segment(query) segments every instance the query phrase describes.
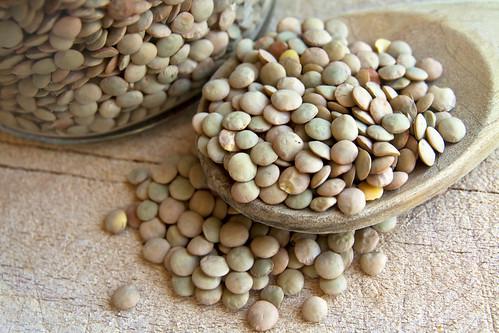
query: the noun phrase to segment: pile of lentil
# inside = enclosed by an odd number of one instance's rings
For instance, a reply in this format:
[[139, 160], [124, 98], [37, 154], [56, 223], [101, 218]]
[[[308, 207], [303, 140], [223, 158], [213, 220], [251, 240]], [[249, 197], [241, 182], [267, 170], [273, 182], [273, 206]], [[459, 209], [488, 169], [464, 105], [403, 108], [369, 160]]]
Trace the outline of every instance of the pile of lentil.
[[276, 32], [269, 33], [255, 42], [245, 39], [238, 44], [236, 58], [231, 66], [226, 66], [227, 75], [208, 82], [203, 89], [203, 97], [207, 102], [193, 118], [193, 125], [198, 135], [197, 145], [199, 152], [224, 167], [233, 182], [230, 194], [236, 202], [245, 203], [258, 199], [269, 205], [284, 204], [291, 209], [310, 209], [319, 212], [325, 211], [336, 205], [346, 215], [356, 214], [363, 210], [367, 201], [379, 199], [385, 191], [397, 190], [405, 184], [418, 163], [431, 167], [439, 154], [443, 153], [446, 143], [457, 143], [465, 137], [466, 129], [462, 121], [451, 114], [456, 104], [456, 96], [450, 88], [430, 84], [443, 74], [443, 66], [431, 57], [416, 60], [408, 43], [400, 40], [377, 39], [372, 46], [364, 41], [347, 42], [348, 30], [345, 24], [335, 19], [324, 21], [317, 18], [309, 18], [302, 21], [290, 17], [279, 21]]
[[[198, 159], [192, 155], [169, 157], [167, 161], [150, 169], [140, 168], [133, 170], [127, 178], [135, 188], [135, 195], [141, 201], [131, 205], [127, 208], [114, 210], [105, 218], [104, 227], [110, 233], [117, 234], [129, 226], [138, 230], [143, 242], [142, 256], [151, 263], [163, 265], [171, 275], [171, 286], [176, 295], [186, 297], [193, 296], [200, 305], [211, 305], [221, 302], [228, 310], [236, 311], [247, 307], [247, 321], [254, 330], [268, 330], [276, 324], [279, 314], [278, 310], [285, 296], [291, 297], [300, 293], [304, 286], [305, 279], [317, 279], [323, 297], [313, 296], [304, 303], [302, 309], [303, 318], [308, 321], [319, 322], [327, 315], [327, 295], [341, 295], [347, 288], [346, 271], [354, 259], [354, 251], [359, 257], [360, 268], [368, 275], [378, 275], [384, 268], [388, 257], [377, 249], [381, 233], [391, 231], [396, 225], [396, 217], [376, 226], [349, 232], [322, 235], [291, 232], [274, 228], [252, 221], [237, 212], [208, 189], [205, 177]], [[139, 302], [138, 289], [132, 285], [125, 285], [117, 290], [111, 299], [117, 309], [129, 309]], [[259, 300], [251, 305], [247, 304], [252, 290], [259, 294]]]
[[262, 11], [263, 0], [97, 0], [23, 1], [3, 1], [0, 6], [0, 124], [27, 131], [46, 134], [78, 136], [94, 133], [103, 133], [138, 121], [171, 108], [197, 91], [219, 65], [222, 57], [234, 41], [255, 30], [265, 15]]

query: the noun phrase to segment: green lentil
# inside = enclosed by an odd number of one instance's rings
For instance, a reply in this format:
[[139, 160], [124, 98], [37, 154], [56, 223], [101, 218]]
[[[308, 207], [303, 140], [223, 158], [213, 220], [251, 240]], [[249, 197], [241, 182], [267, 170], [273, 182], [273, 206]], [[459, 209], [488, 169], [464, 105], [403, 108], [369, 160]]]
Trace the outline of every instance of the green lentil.
[[279, 275], [277, 279], [277, 283], [282, 289], [285, 295], [294, 295], [298, 293], [303, 289], [304, 283], [304, 276], [299, 270], [289, 268]]
[[347, 281], [344, 275], [342, 274], [333, 279], [325, 279], [321, 278], [319, 282], [319, 286], [320, 288], [325, 294], [332, 295], [336, 296], [346, 291], [347, 287]]

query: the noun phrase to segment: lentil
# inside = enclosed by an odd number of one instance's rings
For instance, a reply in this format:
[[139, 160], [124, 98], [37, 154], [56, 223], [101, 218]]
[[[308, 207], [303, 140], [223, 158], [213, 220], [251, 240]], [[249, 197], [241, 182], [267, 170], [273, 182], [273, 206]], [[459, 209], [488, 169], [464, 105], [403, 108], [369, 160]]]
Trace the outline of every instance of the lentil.
[[131, 284], [127, 284], [117, 289], [112, 296], [111, 302], [117, 309], [122, 310], [127, 310], [136, 306], [137, 303], [139, 302], [140, 296], [139, 292], [135, 286]]
[[302, 312], [303, 318], [307, 321], [317, 323], [321, 321], [327, 314], [328, 308], [326, 301], [320, 297], [316, 296], [311, 296], [303, 303], [302, 308]]

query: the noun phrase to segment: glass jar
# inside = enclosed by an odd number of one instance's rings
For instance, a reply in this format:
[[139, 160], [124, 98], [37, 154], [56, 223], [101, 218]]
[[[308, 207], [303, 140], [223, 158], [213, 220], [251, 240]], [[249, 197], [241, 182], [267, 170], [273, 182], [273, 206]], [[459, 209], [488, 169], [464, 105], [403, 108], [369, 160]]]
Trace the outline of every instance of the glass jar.
[[74, 143], [96, 141], [134, 133], [154, 125], [176, 111], [182, 111], [200, 91], [202, 86], [231, 52], [236, 42], [242, 38], [256, 38], [266, 24], [274, 5], [273, 0], [24, 0], [0, 1], [0, 130], [26, 138], [53, 143]]

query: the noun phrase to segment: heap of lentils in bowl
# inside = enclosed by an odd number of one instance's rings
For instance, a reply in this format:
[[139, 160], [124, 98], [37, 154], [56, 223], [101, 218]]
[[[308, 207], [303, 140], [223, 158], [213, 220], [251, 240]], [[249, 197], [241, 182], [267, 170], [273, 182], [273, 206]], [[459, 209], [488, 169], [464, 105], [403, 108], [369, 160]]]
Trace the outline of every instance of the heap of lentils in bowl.
[[335, 19], [323, 21], [317, 18], [309, 18], [302, 21], [290, 17], [279, 21], [276, 32], [270, 32], [255, 42], [245, 38], [238, 44], [234, 64], [225, 66], [225, 73], [207, 83], [203, 89], [203, 101], [192, 121], [198, 135], [197, 146], [199, 152], [224, 168], [232, 180], [231, 195], [236, 202], [245, 203], [258, 199], [269, 205], [283, 204], [293, 209], [311, 209], [321, 213], [336, 205], [346, 215], [358, 214], [365, 206], [367, 201], [380, 199], [385, 191], [395, 191], [405, 184], [418, 162], [431, 168], [439, 154], [443, 153], [447, 143], [457, 143], [465, 137], [466, 129], [462, 121], [451, 113], [456, 104], [456, 96], [450, 88], [438, 86], [430, 83], [442, 76], [443, 70], [441, 63], [430, 57], [416, 60], [409, 44], [401, 40], [377, 39], [372, 46], [364, 41], [347, 42], [348, 30], [345, 24]]

